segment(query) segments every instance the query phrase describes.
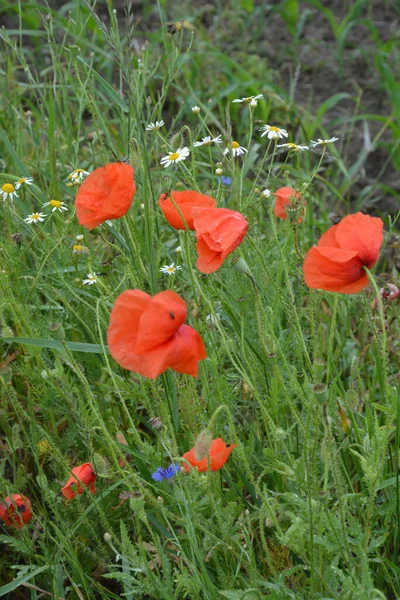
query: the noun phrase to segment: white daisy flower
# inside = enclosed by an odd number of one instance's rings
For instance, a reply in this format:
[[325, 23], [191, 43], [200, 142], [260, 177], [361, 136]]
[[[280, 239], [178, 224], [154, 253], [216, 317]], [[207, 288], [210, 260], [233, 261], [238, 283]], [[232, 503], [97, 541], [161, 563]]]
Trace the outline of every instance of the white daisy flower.
[[19, 196], [16, 193], [14, 185], [10, 183], [5, 183], [7, 184], [2, 185], [0, 194], [2, 198], [3, 201], [6, 201], [8, 199], [13, 200], [14, 198]]
[[25, 184], [28, 185], [32, 185], [33, 181], [33, 178], [25, 177], [21, 177], [17, 182], [15, 185], [15, 189], [17, 189], [18, 190], [21, 186]]
[[257, 100], [263, 98], [263, 94], [259, 94], [255, 96], [245, 97], [239, 99], [235, 99], [231, 102], [236, 103], [250, 104], [254, 101], [255, 101], [255, 105], [257, 105]]
[[261, 195], [265, 198], [269, 198], [271, 195], [271, 190], [267, 188], [265, 189], [261, 192]]
[[215, 138], [210, 137], [212, 136], [207, 136], [201, 139], [203, 140], [194, 143], [194, 147], [209, 146], [211, 146], [213, 143], [218, 144], [222, 143], [221, 135], [219, 135]]
[[182, 267], [178, 265], [176, 267], [174, 263], [174, 262], [170, 265], [164, 265], [164, 266], [160, 268], [160, 272], [167, 275], [172, 275], [176, 273], [176, 271], [181, 270]]
[[46, 216], [45, 214], [41, 213], [32, 213], [32, 214], [25, 218], [24, 221], [29, 224], [32, 224], [38, 222], [43, 222]]
[[97, 274], [95, 273], [88, 273], [87, 275], [87, 279], [82, 280], [83, 285], [91, 285], [96, 284], [98, 280], [97, 278]]
[[312, 148], [314, 148], [319, 145], [320, 145], [324, 146], [328, 144], [333, 143], [339, 140], [339, 138], [335, 137], [333, 137], [329, 139], [320, 139], [319, 137], [317, 141], [310, 140], [312, 141], [310, 141]]
[[180, 148], [173, 152], [171, 152], [166, 156], [161, 159], [160, 164], [164, 165], [164, 169], [172, 164], [173, 164], [186, 159], [189, 156], [190, 152], [188, 148], [186, 147], [182, 147], [184, 148]]
[[73, 245], [73, 253], [76, 254], [88, 254], [89, 252], [89, 248], [80, 244], [77, 244]]
[[164, 124], [164, 122], [162, 119], [161, 121], [157, 121], [154, 123], [150, 123], [145, 127], [146, 131], [156, 131], [160, 129]]
[[268, 139], [281, 139], [285, 137], [289, 137], [287, 131], [274, 126], [265, 125], [259, 130], [264, 132], [261, 135], [261, 137], [268, 136]]
[[66, 181], [68, 187], [81, 184], [85, 178], [90, 173], [80, 168], [78, 168], [71, 172], [68, 176], [64, 181]]
[[83, 240], [84, 236], [83, 234], [78, 234], [80, 235], [76, 235], [76, 239], [78, 242]]
[[61, 211], [66, 211], [68, 210], [68, 206], [63, 202], [58, 200], [51, 200], [45, 204], [44, 203], [43, 208], [50, 206], [52, 207], [52, 213], [56, 211], [63, 212]]
[[233, 141], [231, 145], [231, 146], [226, 147], [223, 154], [226, 155], [230, 152], [232, 152], [233, 157], [239, 156], [247, 152], [246, 148], [240, 146], [238, 142], [234, 141]]
[[196, 105], [191, 108], [193, 109], [191, 109], [194, 114], [199, 114], [201, 110], [199, 106]]
[[309, 146], [303, 145], [298, 145], [294, 143], [287, 143], [283, 144], [277, 145], [277, 148], [283, 148], [281, 147], [287, 148], [296, 152], [307, 150], [309, 149]]
[[217, 168], [215, 172], [217, 176], [221, 176], [223, 173], [223, 169], [221, 168]]

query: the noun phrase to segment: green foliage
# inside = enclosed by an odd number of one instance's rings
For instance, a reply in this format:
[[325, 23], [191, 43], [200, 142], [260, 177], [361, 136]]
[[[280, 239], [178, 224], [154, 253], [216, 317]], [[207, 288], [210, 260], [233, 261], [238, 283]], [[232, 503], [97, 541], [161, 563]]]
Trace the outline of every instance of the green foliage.
[[[399, 458], [399, 308], [394, 302], [376, 310], [378, 288], [398, 278], [396, 215], [385, 216], [387, 242], [369, 290], [358, 295], [342, 296], [306, 289], [301, 271], [304, 255], [331, 223], [332, 213], [371, 211], [380, 197], [397, 194], [390, 182], [364, 179], [370, 153], [385, 149], [388, 164], [399, 169], [399, 124], [398, 45], [394, 35], [384, 40], [369, 14], [371, 6], [366, 0], [355, 1], [341, 20], [324, 2], [285, 0], [274, 5], [243, 0], [239, 3], [143, 3], [143, 15], [132, 12], [130, 4], [68, 2], [57, 8], [45, 3], [4, 3], [10, 26], [0, 30], [3, 56], [0, 108], [0, 186], [31, 175], [34, 184], [21, 186], [14, 201], [1, 202], [0, 421], [0, 498], [20, 492], [32, 499], [33, 519], [23, 530], [6, 528], [0, 535], [0, 596], [46, 593], [56, 598], [241, 599], [335, 599], [396, 598], [400, 584], [398, 553], [400, 513]], [[203, 338], [208, 353], [196, 379], [170, 371], [153, 381], [122, 369], [109, 355], [106, 336], [111, 308], [120, 292], [135, 288], [151, 293], [172, 288], [187, 301], [189, 322]], [[306, 97], [300, 105], [295, 100], [306, 25], [315, 17], [325, 18], [332, 32], [338, 69], [362, 55], [350, 42], [353, 30], [366, 26], [378, 89], [391, 108], [386, 115], [363, 113], [361, 91], [332, 89], [314, 111]], [[195, 267], [195, 241], [191, 232], [173, 230], [159, 211], [158, 197], [170, 189], [193, 189], [214, 196], [219, 206], [242, 211], [251, 225], [244, 242], [216, 273], [203, 277]], [[77, 187], [69, 185], [68, 173], [79, 167], [90, 172], [102, 164], [126, 159], [134, 167], [137, 192], [127, 215], [88, 232], [78, 225], [73, 203]], [[203, 430], [237, 445], [222, 471], [180, 473], [171, 480], [155, 482], [150, 475], [159, 467], [179, 462]], [[295, 67], [288, 91], [270, 62], [266, 20], [275, 16], [291, 41], [286, 50]], [[273, 217], [273, 199], [262, 196], [260, 191], [288, 185], [300, 190], [308, 205], [301, 225], [295, 216], [284, 221]], [[338, 134], [339, 144], [310, 152], [285, 152], [258, 132], [263, 122], [286, 128], [298, 144]], [[68, 502], [60, 492], [76, 465], [91, 461], [97, 473], [96, 494], [85, 492]], [[193, 148], [195, 140], [221, 134], [226, 144], [234, 139], [249, 150], [244, 159], [226, 159], [218, 147]], [[166, 170], [160, 164], [161, 157], [180, 146], [189, 146], [191, 157]], [[363, 121], [361, 148], [351, 152], [350, 135]], [[231, 100], [263, 93], [255, 109]], [[170, 277], [160, 274], [160, 266], [174, 262], [183, 268]], [[42, 205], [57, 198], [69, 206], [62, 214]], [[27, 214], [44, 211], [46, 221], [28, 225]], [[233, 182], [228, 187], [216, 175], [217, 161]], [[158, 131], [145, 131], [146, 124], [163, 119], [166, 125]], [[95, 285], [82, 284], [88, 273], [96, 274]], [[87, 250], [73, 253], [77, 242]]]

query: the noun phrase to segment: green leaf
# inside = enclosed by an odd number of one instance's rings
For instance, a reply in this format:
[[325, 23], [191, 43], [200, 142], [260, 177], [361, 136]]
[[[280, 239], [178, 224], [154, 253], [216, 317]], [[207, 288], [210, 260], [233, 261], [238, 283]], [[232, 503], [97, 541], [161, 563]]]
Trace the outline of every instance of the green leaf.
[[296, 35], [296, 31], [299, 14], [299, 8], [297, 0], [286, 0], [283, 4], [281, 10], [281, 15], [286, 24], [288, 30], [291, 35], [294, 36]]
[[60, 341], [49, 339], [34, 338], [14, 337], [1, 337], [2, 340], [7, 342], [31, 345], [43, 348], [51, 348], [61, 350], [66, 347], [72, 351], [90, 353], [103, 354], [103, 348], [101, 344], [97, 344], [77, 342], [72, 342], [66, 341], [63, 345]]
[[125, 101], [121, 97], [116, 91], [104, 78], [79, 56], [76, 58], [87, 68], [91, 71], [94, 77], [99, 83], [102, 89], [105, 94], [109, 99], [111, 101], [118, 105], [125, 113], [129, 113], [129, 108]]
[[26, 168], [24, 164], [16, 152], [14, 146], [10, 141], [7, 136], [1, 128], [0, 131], [0, 137], [4, 143], [4, 144], [12, 158], [15, 164], [18, 168], [21, 174], [21, 175], [26, 172]]
[[2, 597], [18, 588], [23, 584], [44, 571], [49, 569], [48, 565], [39, 567], [27, 574], [17, 578], [8, 584], [0, 588], [0, 597]]
[[254, 10], [255, 6], [254, 0], [241, 0], [241, 8], [245, 10], [246, 12], [250, 13]]

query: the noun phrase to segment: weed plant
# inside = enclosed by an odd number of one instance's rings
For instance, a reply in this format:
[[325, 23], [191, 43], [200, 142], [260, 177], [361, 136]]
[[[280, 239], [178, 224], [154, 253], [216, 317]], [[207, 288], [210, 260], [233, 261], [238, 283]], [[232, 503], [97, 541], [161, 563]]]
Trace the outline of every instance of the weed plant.
[[[379, 289], [399, 282], [394, 255], [396, 214], [383, 215], [385, 242], [367, 288], [357, 294], [337, 294], [306, 287], [302, 268], [305, 255], [337, 218], [367, 208], [381, 181], [351, 204], [347, 192], [362, 166], [362, 160], [349, 166], [345, 161], [345, 137], [323, 128], [325, 113], [338, 99], [321, 108], [316, 117], [293, 103], [289, 93], [279, 88], [267, 70], [260, 76], [252, 65], [243, 66], [196, 35], [192, 22], [166, 23], [164, 2], [157, 7], [160, 31], [149, 31], [146, 44], [135, 33], [137, 18], [128, 6], [116, 12], [110, 3], [69, 2], [56, 11], [49, 6], [9, 4], [20, 24], [13, 30], [2, 29], [1, 184], [15, 185], [22, 177], [34, 179], [19, 185], [15, 196], [0, 203], [1, 243], [0, 498], [21, 493], [32, 501], [32, 520], [19, 530], [0, 524], [0, 596], [5, 598], [126, 599], [324, 599], [373, 600], [399, 597], [400, 577], [398, 558], [400, 513], [399, 462], [399, 299], [389, 300]], [[131, 288], [153, 295], [167, 289], [178, 293], [188, 305], [187, 321], [202, 337], [207, 353], [196, 378], [169, 370], [153, 380], [121, 368], [108, 352], [106, 335], [115, 298]], [[250, 224], [244, 241], [216, 272], [205, 276], [196, 267], [195, 236], [189, 231], [172, 229], [158, 206], [159, 195], [188, 188], [213, 197], [219, 207], [241, 212]], [[124, 160], [135, 169], [136, 194], [126, 215], [88, 231], [76, 221], [74, 199], [82, 180], [99, 166]], [[236, 446], [221, 470], [201, 472], [183, 469], [160, 482], [151, 477], [158, 468], [184, 464], [182, 457], [199, 439], [220, 438]], [[95, 495], [84, 486], [83, 493], [68, 501], [61, 492], [74, 467], [91, 462], [97, 475]], [[274, 216], [275, 192], [286, 185], [301, 194], [304, 217], [300, 224], [298, 211], [281, 220]], [[391, 157], [398, 153], [398, 127], [387, 114], [371, 144], [376, 144], [389, 126], [395, 136]], [[261, 137], [260, 129], [265, 123], [289, 132], [288, 139]], [[386, 55], [377, 60], [396, 107], [396, 82], [391, 85]], [[165, 168], [159, 161], [186, 146], [190, 156]], [[199, 147], [194, 144], [206, 136], [221, 137], [222, 143]], [[341, 56], [348, 21], [336, 31]], [[283, 13], [290, 28], [296, 19], [287, 1]], [[335, 136], [340, 140], [313, 147], [310, 141]], [[246, 149], [240, 157], [231, 156], [233, 140]], [[277, 146], [289, 142], [310, 147], [303, 151]], [[233, 100], [260, 94], [258, 101], [240, 103]]]

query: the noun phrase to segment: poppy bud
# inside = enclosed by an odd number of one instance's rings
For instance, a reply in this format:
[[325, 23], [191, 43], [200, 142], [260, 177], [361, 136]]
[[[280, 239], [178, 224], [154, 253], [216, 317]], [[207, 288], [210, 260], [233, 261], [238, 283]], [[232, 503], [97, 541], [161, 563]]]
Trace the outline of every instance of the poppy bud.
[[232, 264], [234, 269], [240, 273], [247, 274], [249, 273], [249, 269], [247, 264], [243, 258], [239, 257], [233, 259], [231, 263]]
[[198, 461], [204, 458], [207, 454], [211, 444], [212, 440], [212, 436], [208, 429], [204, 429], [198, 436], [195, 443], [194, 449], [195, 453], [195, 457]]
[[49, 331], [52, 338], [59, 341], [64, 342], [65, 340], [65, 331], [61, 323], [57, 322], [54, 322], [49, 325]]
[[323, 383], [319, 383], [315, 385], [314, 384], [313, 390], [316, 397], [319, 403], [323, 403], [327, 401], [329, 395], [327, 386]]
[[99, 454], [95, 453], [93, 457], [93, 462], [95, 471], [100, 475], [104, 475], [109, 469], [109, 464], [107, 459]]
[[303, 370], [297, 372], [297, 380], [300, 385], [302, 385], [304, 383], [305, 379], [305, 374]]

